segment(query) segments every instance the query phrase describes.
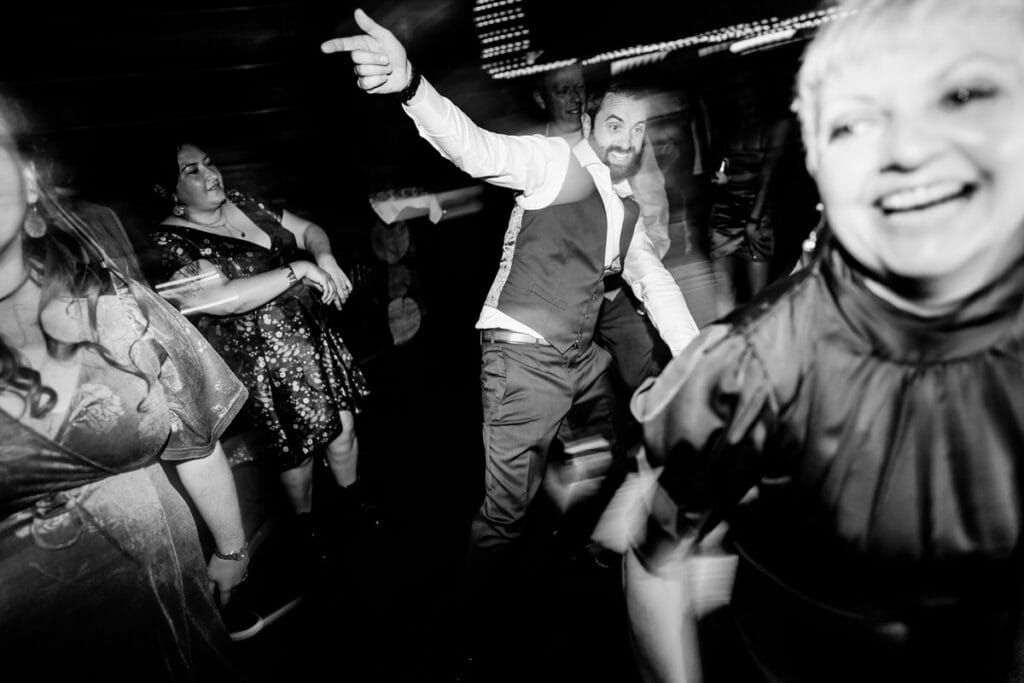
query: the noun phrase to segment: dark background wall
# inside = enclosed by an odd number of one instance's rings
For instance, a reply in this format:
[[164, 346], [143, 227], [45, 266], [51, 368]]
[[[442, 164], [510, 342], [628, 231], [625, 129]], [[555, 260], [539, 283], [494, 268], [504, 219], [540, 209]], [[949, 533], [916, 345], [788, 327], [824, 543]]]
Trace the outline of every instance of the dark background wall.
[[[36, 128], [73, 168], [76, 183], [99, 199], [119, 200], [139, 191], [145, 170], [154, 163], [159, 143], [177, 131], [189, 131], [208, 143], [226, 174], [318, 211], [340, 199], [389, 186], [462, 184], [462, 178], [416, 138], [403, 114], [389, 103], [357, 92], [347, 58], [321, 56], [317, 47], [324, 38], [354, 31], [351, 12], [359, 4], [402, 38], [422, 71], [475, 119], [500, 129], [535, 114], [519, 83], [491, 80], [481, 71], [471, 0], [282, 0], [238, 0], [59, 3], [23, 0], [5, 11], [0, 48], [0, 89], [26, 104]], [[810, 0], [675, 2], [636, 1], [617, 13], [580, 0], [527, 0], [528, 22], [537, 48], [581, 57], [643, 41], [676, 38], [732, 22], [770, 16], [787, 16], [814, 5]]]
[[[474, 119], [499, 132], [516, 132], [538, 120], [525, 81], [494, 81], [481, 70], [471, 0], [205, 0], [130, 2], [111, 0], [69, 4], [38, 0], [22, 0], [4, 9], [0, 37], [0, 92], [18, 103], [37, 134], [41, 149], [57, 159], [56, 176], [89, 199], [112, 206], [141, 246], [147, 228], [167, 213], [151, 191], [152, 183], [173, 168], [173, 141], [184, 136], [202, 144], [220, 166], [228, 185], [256, 192], [318, 222], [329, 231], [345, 266], [376, 262], [369, 252], [369, 232], [375, 220], [367, 199], [372, 192], [414, 186], [435, 192], [464, 186], [472, 182], [419, 139], [406, 115], [388, 98], [366, 96], [356, 88], [348, 57], [321, 55], [319, 45], [325, 38], [355, 32], [352, 10], [360, 5], [402, 39], [420, 70]], [[577, 0], [526, 0], [534, 46], [551, 54], [581, 57], [650, 40], [667, 40], [758, 17], [788, 16], [811, 7], [810, 0], [683, 2], [669, 3], [639, 0], [617, 9]], [[449, 309], [426, 302], [433, 315], [446, 310], [445, 327], [471, 325], [496, 264], [511, 194], [488, 190], [483, 212], [434, 226], [423, 221], [412, 226], [420, 245], [424, 295], [448, 302], [458, 291], [466, 306]], [[706, 60], [679, 54], [647, 70], [649, 79], [671, 88], [691, 86], [707, 90], [712, 117], [728, 110], [728, 93], [714, 90], [733, 58]], [[789, 55], [776, 70], [783, 91], [796, 57]], [[382, 314], [367, 300], [379, 329]], [[598, 66], [590, 75], [606, 76], [607, 66]]]
[[[321, 56], [317, 46], [325, 38], [352, 30], [352, 2], [329, 3], [214, 0], [202, 3], [83, 3], [73, 6], [20, 3], [18, 21], [4, 21], [0, 83], [3, 92], [19, 101], [49, 150], [60, 156], [78, 188], [99, 200], [120, 203], [146, 197], [152, 167], [168, 160], [168, 141], [183, 133], [207, 145], [228, 179], [333, 217], [338, 206], [366, 196], [368, 188], [396, 184], [418, 177], [417, 157], [425, 157], [399, 110], [358, 95], [346, 59]], [[410, 49], [431, 72], [472, 71], [476, 45], [467, 3], [461, 2], [365, 3], [368, 10], [394, 23], [397, 33], [416, 33]]]

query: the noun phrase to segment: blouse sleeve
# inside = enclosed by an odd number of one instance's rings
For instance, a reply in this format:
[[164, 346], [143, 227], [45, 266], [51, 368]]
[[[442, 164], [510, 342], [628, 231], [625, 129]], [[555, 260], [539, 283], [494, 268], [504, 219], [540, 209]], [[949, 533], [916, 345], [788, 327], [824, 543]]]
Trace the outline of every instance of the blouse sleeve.
[[170, 436], [161, 457], [169, 461], [178, 461], [207, 456], [248, 398], [244, 386], [195, 327], [162, 298], [143, 286], [132, 283], [132, 293], [145, 315], [146, 335], [156, 342], [160, 357], [158, 381], [171, 414]]
[[632, 546], [646, 569], [654, 572], [682, 541], [699, 539], [719, 523], [760, 480], [765, 446], [774, 428], [775, 401], [761, 361], [742, 334], [734, 333], [724, 324], [708, 327], [656, 380], [640, 388], [633, 399], [632, 410], [643, 427], [648, 460], [663, 469], [649, 503], [647, 518]]

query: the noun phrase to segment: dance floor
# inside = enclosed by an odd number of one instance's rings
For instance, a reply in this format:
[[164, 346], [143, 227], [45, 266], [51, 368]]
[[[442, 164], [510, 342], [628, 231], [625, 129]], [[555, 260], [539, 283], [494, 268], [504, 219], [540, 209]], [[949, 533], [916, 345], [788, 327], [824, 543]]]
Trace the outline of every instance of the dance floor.
[[[379, 533], [339, 520], [328, 563], [316, 570], [304, 564], [283, 517], [272, 509], [265, 522], [244, 597], [264, 616], [302, 594], [299, 605], [251, 638], [232, 644], [240, 670], [251, 681], [455, 681], [461, 659], [455, 646], [456, 607], [468, 522], [481, 494], [482, 456], [479, 440], [478, 351], [472, 333], [461, 335], [466, 343], [432, 343], [427, 328], [419, 340], [375, 359], [366, 369], [374, 394], [359, 421], [359, 436], [363, 450], [362, 476], [373, 485], [387, 522]], [[606, 568], [559, 550], [547, 542], [547, 532], [556, 529], [554, 516], [539, 538], [518, 592], [523, 601], [508, 630], [522, 636], [508, 645], [508, 667], [517, 667], [531, 681], [636, 681], [622, 604], [620, 568], [616, 562]], [[337, 513], [322, 498], [314, 503], [322, 517]], [[327, 469], [317, 468], [318, 484], [329, 484]], [[242, 485], [244, 495], [255, 494], [252, 478]]]

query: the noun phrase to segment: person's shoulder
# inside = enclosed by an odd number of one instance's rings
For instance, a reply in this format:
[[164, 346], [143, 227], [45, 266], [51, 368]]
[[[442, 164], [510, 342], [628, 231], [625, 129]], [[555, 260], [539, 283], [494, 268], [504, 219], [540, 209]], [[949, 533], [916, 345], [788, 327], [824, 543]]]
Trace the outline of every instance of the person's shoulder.
[[238, 189], [231, 189], [226, 192], [227, 199], [233, 204], [237, 206], [255, 206], [261, 203], [261, 200], [255, 195], [246, 191]]
[[519, 136], [523, 136], [538, 135], [547, 137], [547, 128], [545, 124], [541, 123], [535, 123], [526, 126], [520, 129], [518, 128], [514, 130], [511, 134]]
[[725, 318], [736, 334], [743, 337], [750, 353], [756, 356], [765, 374], [778, 391], [784, 394], [795, 388], [805, 370], [814, 365], [816, 356], [823, 348], [820, 343], [822, 339], [830, 338], [837, 321], [835, 304], [819, 261], [801, 270], [770, 285], [751, 301]]
[[172, 219], [168, 218], [152, 227], [147, 234], [149, 240], [158, 243], [176, 241], [186, 240], [184, 231], [188, 229], [188, 226], [176, 222]]
[[738, 307], [723, 318], [723, 322], [731, 326], [736, 332], [754, 340], [763, 335], [765, 331], [787, 325], [802, 315], [823, 292], [824, 284], [819, 264], [816, 263], [795, 273], [771, 283], [748, 302]]
[[266, 199], [256, 194], [244, 190], [232, 189], [226, 193], [228, 200], [237, 207], [247, 214], [260, 213], [268, 214], [278, 220], [282, 217], [283, 208], [276, 203]]

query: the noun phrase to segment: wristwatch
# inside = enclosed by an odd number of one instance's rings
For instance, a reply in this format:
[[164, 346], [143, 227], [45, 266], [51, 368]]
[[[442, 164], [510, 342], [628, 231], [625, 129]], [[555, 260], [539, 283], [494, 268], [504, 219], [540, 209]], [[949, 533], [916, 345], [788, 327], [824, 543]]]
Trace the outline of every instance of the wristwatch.
[[213, 554], [220, 559], [234, 561], [241, 561], [248, 558], [248, 544], [247, 542], [243, 544], [241, 549], [235, 552], [227, 553], [222, 553], [215, 549], [214, 549]]

